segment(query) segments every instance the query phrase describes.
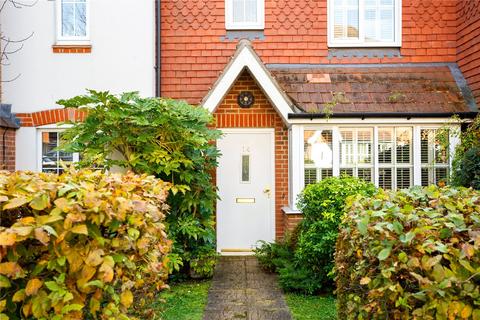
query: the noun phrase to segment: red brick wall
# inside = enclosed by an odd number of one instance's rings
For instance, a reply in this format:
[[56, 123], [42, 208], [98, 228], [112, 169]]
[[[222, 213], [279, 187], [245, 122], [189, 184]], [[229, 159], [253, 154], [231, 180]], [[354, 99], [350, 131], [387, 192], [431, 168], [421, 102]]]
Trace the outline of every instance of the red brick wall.
[[[284, 226], [283, 215], [281, 208], [288, 205], [288, 131], [286, 127], [263, 93], [256, 84], [248, 72], [245, 71], [238, 79], [214, 114], [217, 128], [274, 128], [275, 132], [275, 215], [276, 222], [275, 231], [277, 239], [283, 237], [284, 231]], [[239, 92], [244, 90], [248, 90], [254, 93], [255, 99], [254, 105], [250, 108], [246, 109], [240, 108], [237, 104], [237, 96]]]
[[473, 92], [477, 102], [477, 105], [480, 105], [480, 0], [462, 0], [457, 3], [458, 22], [457, 37], [457, 56], [458, 64], [468, 83]]
[[[1, 158], [0, 166], [0, 170], [4, 170], [15, 171], [15, 129], [10, 129], [0, 128], [0, 160]], [[5, 135], [5, 141], [4, 138], [4, 133]]]
[[294, 230], [297, 225], [303, 220], [303, 216], [300, 212], [299, 214], [285, 214], [284, 222], [285, 227], [284, 228], [285, 231], [291, 234]]
[[[327, 0], [310, 1], [306, 0], [265, 0], [265, 40], [254, 40], [254, 48], [265, 63], [363, 63], [452, 62], [456, 61], [457, 0], [403, 0], [403, 23], [401, 58], [381, 58], [327, 59], [328, 52], [327, 41]], [[225, 35], [224, 4], [225, 0], [164, 0], [162, 6], [162, 96], [185, 99], [191, 103], [199, 103], [234, 52], [237, 40], [221, 40]]]
[[45, 125], [68, 121], [83, 121], [86, 114], [76, 109], [54, 109], [52, 110], [47, 110], [31, 113], [16, 113], [16, 117], [20, 119], [22, 127], [32, 127]]

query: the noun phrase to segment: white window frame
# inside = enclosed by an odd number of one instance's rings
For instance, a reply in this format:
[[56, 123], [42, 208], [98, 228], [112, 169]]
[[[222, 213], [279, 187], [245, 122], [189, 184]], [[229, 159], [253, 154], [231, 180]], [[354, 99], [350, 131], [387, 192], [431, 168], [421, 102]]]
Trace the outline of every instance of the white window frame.
[[[391, 169], [391, 183], [392, 187], [391, 190], [397, 190], [397, 183], [398, 185], [397, 176], [397, 169], [410, 169], [410, 176], [409, 183], [410, 187], [414, 186], [414, 157], [415, 151], [421, 152], [421, 149], [415, 149], [414, 136], [414, 127], [410, 125], [404, 125], [400, 124], [396, 126], [379, 126], [378, 129], [382, 129], [386, 128], [389, 129], [393, 129], [391, 163], [382, 163], [378, 162], [378, 168], [387, 169]], [[412, 138], [411, 140], [409, 153], [410, 161], [409, 163], [397, 163], [397, 128], [407, 128], [411, 129]], [[377, 137], [377, 143], [375, 147], [377, 148], [377, 152], [376, 156], [378, 160], [378, 151], [379, 141]], [[378, 187], [378, 179], [376, 184]]]
[[[51, 127], [45, 126], [47, 127], [42, 127], [41, 129], [37, 129], [37, 171], [39, 172], [43, 172], [43, 166], [42, 168], [43, 158], [42, 137], [42, 133], [47, 132], [56, 132], [60, 133], [66, 130], [61, 128], [55, 127]], [[72, 163], [75, 163], [79, 161], [79, 153], [73, 153], [72, 158]]]
[[[421, 162], [421, 154], [420, 157], [420, 162], [421, 166], [420, 175], [420, 184], [422, 183], [421, 178], [421, 172], [423, 169], [432, 170], [434, 178], [433, 184], [438, 183], [436, 175], [436, 169], [447, 169], [447, 181], [451, 172], [451, 168], [452, 162], [451, 164], [452, 156], [451, 151], [448, 147], [446, 151], [447, 153], [447, 159], [446, 163], [438, 163], [434, 161], [430, 163], [425, 163]], [[434, 135], [436, 136], [439, 130], [443, 129], [439, 127], [424, 126], [419, 127], [420, 144], [421, 142], [421, 130], [430, 130], [434, 131]], [[449, 147], [452, 143], [452, 129], [449, 129], [450, 133], [449, 134]], [[431, 153], [430, 144], [429, 144], [428, 152]], [[421, 151], [421, 143], [420, 145], [420, 153]], [[435, 156], [433, 153], [433, 159]], [[429, 179], [430, 177], [430, 171], [429, 173]]]
[[57, 44], [89, 44], [90, 38], [90, 0], [85, 0], [86, 6], [86, 36], [62, 36], [62, 24], [63, 20], [62, 13], [62, 0], [56, 0], [56, 36]]
[[258, 20], [254, 23], [244, 23], [246, 22], [241, 23], [233, 21], [233, 0], [225, 0], [225, 26], [227, 30], [263, 30], [265, 26], [265, 0], [257, 0], [257, 14]]
[[[352, 131], [352, 152], [353, 162], [349, 164], [341, 164], [341, 156], [339, 163], [340, 176], [343, 170], [352, 170], [352, 176], [358, 177], [358, 170], [366, 169], [370, 169], [371, 175], [370, 182], [374, 183], [374, 161], [376, 156], [376, 152], [374, 149], [374, 127], [363, 126], [365, 127], [358, 126], [346, 127], [347, 126], [338, 128], [340, 138], [342, 131]], [[370, 163], [360, 163], [358, 160], [359, 156], [358, 147], [358, 132], [363, 129], [369, 129], [371, 132], [371, 141], [370, 139], [371, 147], [371, 153], [370, 155], [372, 159]], [[340, 150], [338, 153], [339, 157], [341, 153], [341, 143], [340, 140], [338, 145]]]
[[394, 0], [394, 41], [390, 42], [365, 42], [364, 25], [364, 0], [359, 0], [359, 40], [354, 39], [340, 40], [334, 38], [334, 9], [333, 0], [328, 0], [327, 2], [328, 10], [327, 8], [328, 34], [328, 47], [401, 47], [402, 39], [402, 0]]
[[[292, 154], [295, 158], [295, 167], [292, 166], [292, 178], [302, 179], [297, 183], [293, 180], [292, 183], [297, 185], [298, 191], [303, 191], [305, 179], [304, 175], [305, 169], [311, 169], [314, 167], [304, 164], [304, 131], [325, 130], [332, 130], [333, 140], [333, 176], [339, 176], [341, 166], [339, 157], [340, 149], [339, 151], [340, 143], [339, 138], [340, 134], [340, 130], [347, 129], [347, 130], [365, 128], [369, 128], [373, 129], [372, 145], [372, 153], [373, 161], [371, 166], [372, 170], [372, 183], [378, 186], [378, 174], [379, 168], [392, 168], [392, 175], [393, 189], [396, 189], [396, 168], [410, 168], [411, 175], [410, 186], [421, 185], [421, 174], [420, 155], [421, 149], [419, 133], [421, 129], [440, 129], [442, 125], [435, 125], [413, 124], [401, 122], [397, 124], [381, 124], [359, 125], [346, 124], [342, 125], [307, 125], [295, 127], [295, 134], [291, 137], [297, 141], [292, 141], [293, 145], [297, 144], [302, 147], [295, 150], [302, 155], [296, 157]], [[380, 164], [378, 157], [378, 130], [381, 128], [396, 128], [403, 128], [405, 127], [412, 128], [412, 138], [410, 154], [411, 160], [410, 164], [396, 163], [396, 151], [394, 147], [392, 150], [392, 164]], [[453, 133], [450, 133], [449, 149], [450, 151], [449, 160], [459, 142], [452, 139]], [[449, 161], [449, 171], [451, 168], [451, 161]], [[456, 129], [452, 126], [451, 132]], [[394, 140], [397, 136], [394, 134]], [[317, 175], [317, 182], [319, 180]]]

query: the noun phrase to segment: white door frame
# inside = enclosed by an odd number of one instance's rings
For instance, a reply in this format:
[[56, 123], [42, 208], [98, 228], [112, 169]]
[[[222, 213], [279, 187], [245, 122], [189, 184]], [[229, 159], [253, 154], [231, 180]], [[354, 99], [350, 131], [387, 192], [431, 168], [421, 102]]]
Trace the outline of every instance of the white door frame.
[[[216, 128], [226, 134], [269, 134], [271, 143], [270, 144], [271, 160], [270, 184], [271, 188], [269, 224], [270, 236], [271, 241], [275, 240], [276, 227], [275, 210], [275, 200], [276, 196], [275, 179], [276, 166], [275, 159], [275, 128]], [[216, 234], [218, 240], [218, 217], [216, 213]], [[218, 186], [218, 168], [216, 169], [217, 179], [217, 188]], [[220, 249], [217, 241], [217, 251], [220, 252]], [[218, 202], [217, 200], [216, 211], [218, 213]]]

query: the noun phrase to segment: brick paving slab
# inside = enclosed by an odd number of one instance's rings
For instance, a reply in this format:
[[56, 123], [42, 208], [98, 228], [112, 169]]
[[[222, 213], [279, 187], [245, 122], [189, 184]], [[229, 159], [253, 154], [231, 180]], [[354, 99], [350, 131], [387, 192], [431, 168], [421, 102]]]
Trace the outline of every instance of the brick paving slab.
[[277, 280], [276, 275], [264, 272], [259, 266], [256, 258], [251, 256], [243, 257], [221, 257], [217, 265], [209, 292], [207, 305], [204, 314], [203, 320], [292, 320], [291, 315], [282, 293], [277, 284]]

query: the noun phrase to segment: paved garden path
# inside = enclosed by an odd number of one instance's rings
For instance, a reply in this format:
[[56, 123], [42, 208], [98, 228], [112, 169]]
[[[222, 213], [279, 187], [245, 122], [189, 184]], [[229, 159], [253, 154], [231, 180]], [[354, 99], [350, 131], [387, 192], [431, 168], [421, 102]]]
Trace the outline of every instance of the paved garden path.
[[239, 320], [243, 319], [252, 320], [291, 320], [292, 318], [281, 291], [278, 286], [276, 276], [272, 274], [265, 273], [259, 266], [256, 258], [251, 256], [243, 257], [221, 257], [217, 265], [209, 292], [208, 296], [208, 300], [203, 319], [206, 320]]

